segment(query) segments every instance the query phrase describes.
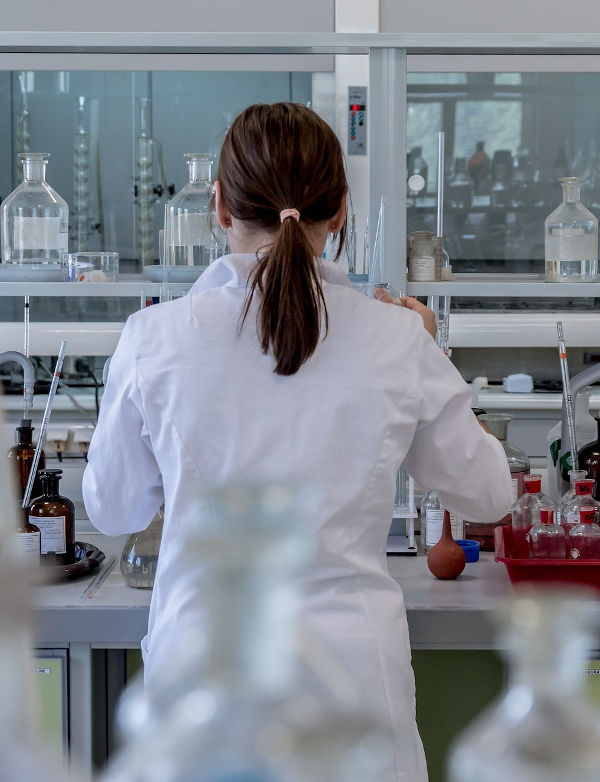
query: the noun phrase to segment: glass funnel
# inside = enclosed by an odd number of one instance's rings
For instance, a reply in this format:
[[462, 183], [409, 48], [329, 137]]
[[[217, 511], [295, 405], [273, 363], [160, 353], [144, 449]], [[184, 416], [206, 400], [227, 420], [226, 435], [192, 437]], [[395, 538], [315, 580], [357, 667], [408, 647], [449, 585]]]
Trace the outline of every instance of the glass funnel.
[[162, 536], [164, 517], [164, 511], [162, 507], [156, 514], [148, 527], [141, 531], [130, 535], [126, 542], [121, 555], [120, 568], [123, 577], [130, 587], [148, 589], [153, 588]]
[[2, 235], [2, 261], [6, 263], [29, 264], [63, 263], [63, 256], [68, 248], [68, 228], [69, 212], [67, 204], [45, 180], [45, 171], [49, 158], [49, 153], [26, 153], [18, 155], [23, 165], [23, 182], [0, 204]]
[[587, 591], [564, 586], [559, 590], [521, 591], [517, 598], [504, 608], [501, 648], [508, 649], [509, 667], [508, 688], [504, 695], [463, 733], [455, 744], [450, 757], [450, 782], [568, 782], [596, 782], [600, 767], [600, 718], [597, 710], [586, 700], [584, 671], [586, 659], [594, 647], [589, 631], [597, 617], [595, 602]]
[[215, 155], [205, 153], [186, 153], [184, 157], [188, 167], [188, 182], [168, 203], [165, 210], [165, 243], [167, 266], [206, 266], [211, 261], [216, 259], [218, 252], [218, 244], [211, 231], [209, 202], [212, 193], [211, 170]]
[[545, 258], [546, 280], [550, 282], [581, 282], [594, 281], [597, 275], [598, 255], [598, 219], [580, 202], [580, 179], [576, 177], [565, 177], [560, 179], [563, 190], [563, 201], [548, 217], [545, 222]]

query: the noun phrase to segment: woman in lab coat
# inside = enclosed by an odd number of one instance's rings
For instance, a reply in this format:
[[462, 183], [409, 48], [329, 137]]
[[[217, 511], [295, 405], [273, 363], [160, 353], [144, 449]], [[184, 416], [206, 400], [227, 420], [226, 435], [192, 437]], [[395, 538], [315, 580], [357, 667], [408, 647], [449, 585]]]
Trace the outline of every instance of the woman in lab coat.
[[376, 702], [395, 737], [396, 756], [383, 782], [423, 782], [428, 776], [415, 721], [414, 683], [402, 590], [386, 570], [386, 547], [398, 468], [402, 463], [421, 486], [438, 488], [444, 505], [466, 518], [502, 518], [511, 503], [508, 467], [499, 443], [482, 429], [470, 409], [470, 390], [424, 326], [428, 311], [413, 301], [400, 306], [371, 299], [354, 290], [342, 270], [321, 255], [328, 232], [344, 234], [346, 183], [342, 150], [331, 128], [312, 111], [297, 104], [251, 106], [235, 120], [223, 144], [215, 186], [217, 218], [227, 232], [231, 253], [211, 265], [185, 297], [140, 311], [128, 319], [112, 361], [82, 488], [89, 517], [97, 528], [110, 536], [144, 529], [164, 501], [164, 532], [143, 651], [146, 681], [150, 685], [194, 614], [189, 604], [182, 555], [185, 532], [202, 523], [197, 500], [200, 487], [231, 483], [318, 482], [325, 488], [318, 512], [309, 521], [317, 543], [316, 561], [304, 584], [303, 617], [325, 638], [357, 685], [365, 702]]

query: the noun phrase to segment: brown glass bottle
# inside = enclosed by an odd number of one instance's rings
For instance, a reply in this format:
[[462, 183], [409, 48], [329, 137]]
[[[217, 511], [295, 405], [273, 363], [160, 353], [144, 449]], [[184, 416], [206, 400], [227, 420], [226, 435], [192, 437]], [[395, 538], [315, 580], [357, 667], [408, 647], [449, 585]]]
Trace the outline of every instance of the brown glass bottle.
[[[24, 495], [33, 461], [35, 449], [35, 445], [32, 441], [33, 431], [31, 424], [31, 419], [22, 419], [17, 429], [16, 427], [18, 443], [8, 450], [8, 459], [14, 462], [17, 475], [18, 486], [19, 487], [21, 499]], [[31, 497], [34, 498], [42, 494], [42, 486], [39, 477], [39, 471], [45, 468], [45, 455], [42, 449], [40, 456], [36, 478], [34, 482]]]
[[587, 444], [578, 451], [578, 465], [580, 470], [585, 470], [589, 479], [595, 479], [595, 484], [593, 494], [594, 499], [598, 499], [598, 495], [600, 492], [600, 417], [595, 417], [598, 429], [598, 435], [596, 440]]
[[29, 506], [29, 522], [39, 528], [41, 535], [40, 550], [42, 564], [59, 565], [72, 564], [75, 560], [75, 520], [74, 505], [68, 498], [61, 496], [58, 492], [58, 484], [63, 472], [61, 469], [47, 469], [39, 471], [43, 488], [43, 492], [41, 496], [34, 499]]

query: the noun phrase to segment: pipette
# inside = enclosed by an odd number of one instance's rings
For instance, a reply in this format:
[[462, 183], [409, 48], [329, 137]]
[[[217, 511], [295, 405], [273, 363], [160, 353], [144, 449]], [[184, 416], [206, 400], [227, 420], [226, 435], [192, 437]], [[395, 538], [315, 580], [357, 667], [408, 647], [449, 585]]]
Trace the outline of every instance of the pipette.
[[58, 384], [66, 350], [67, 341], [62, 341], [60, 347], [49, 392], [45, 410], [41, 425], [27, 484], [24, 495], [22, 504], [22, 508], [27, 508], [31, 498], [31, 494], [38, 466], [43, 443], [51, 412], [54, 398]]
[[564, 340], [562, 321], [556, 323], [557, 328], [559, 355], [561, 369], [563, 388], [563, 404], [565, 404], [571, 455], [572, 470], [578, 470], [578, 462], [574, 410], [571, 393], [566, 348]]
[[[30, 343], [30, 298], [27, 294], [24, 298], [24, 356], [29, 359]], [[28, 403], [27, 396], [24, 396], [24, 413], [23, 418], [25, 419], [29, 418], [28, 411], [29, 406]]]
[[[373, 253], [370, 264], [368, 275], [368, 282], [383, 282], [384, 235], [385, 198], [382, 196], [380, 202], [375, 238], [373, 246]], [[377, 274], [380, 279], [374, 279]]]

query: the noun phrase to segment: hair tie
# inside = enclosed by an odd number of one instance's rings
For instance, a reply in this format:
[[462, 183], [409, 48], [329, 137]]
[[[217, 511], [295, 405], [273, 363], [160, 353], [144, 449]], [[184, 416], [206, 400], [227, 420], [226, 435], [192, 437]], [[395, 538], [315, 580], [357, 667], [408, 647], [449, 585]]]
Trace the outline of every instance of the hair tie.
[[293, 208], [286, 208], [281, 211], [279, 215], [282, 224], [286, 218], [293, 217], [299, 223], [300, 217], [300, 213], [297, 209]]

